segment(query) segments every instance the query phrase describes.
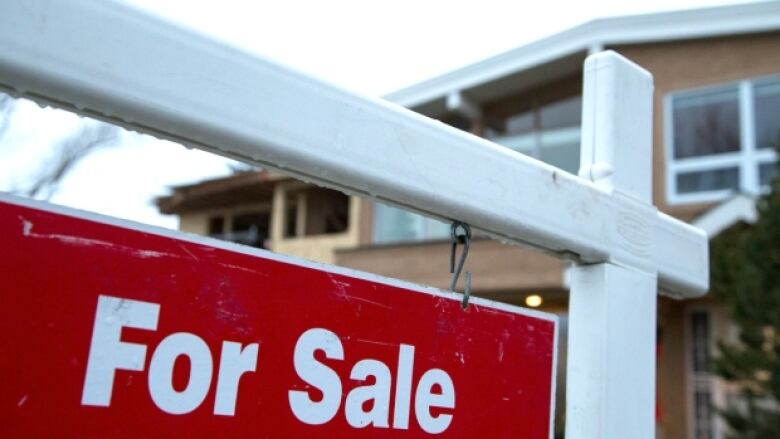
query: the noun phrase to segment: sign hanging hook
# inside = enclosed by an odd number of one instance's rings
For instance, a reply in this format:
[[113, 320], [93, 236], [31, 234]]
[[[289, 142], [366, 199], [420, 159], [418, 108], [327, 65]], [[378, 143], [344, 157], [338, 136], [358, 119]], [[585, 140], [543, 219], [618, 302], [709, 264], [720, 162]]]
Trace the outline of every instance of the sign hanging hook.
[[[468, 253], [472, 234], [469, 224], [458, 221], [454, 221], [451, 226], [450, 272], [452, 276], [449, 290], [454, 291], [460, 274], [463, 269]], [[465, 275], [464, 296], [463, 294], [462, 306], [463, 310], [467, 308], [471, 292], [471, 273], [466, 270]], [[456, 268], [455, 259], [455, 255], [458, 244], [463, 244], [463, 249]]]

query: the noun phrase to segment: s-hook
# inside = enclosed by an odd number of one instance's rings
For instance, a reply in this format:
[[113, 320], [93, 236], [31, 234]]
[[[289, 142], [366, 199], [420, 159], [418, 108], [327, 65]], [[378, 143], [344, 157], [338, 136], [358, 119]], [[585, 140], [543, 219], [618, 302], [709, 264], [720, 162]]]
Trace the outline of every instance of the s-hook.
[[[450, 272], [452, 276], [449, 290], [454, 291], [459, 277], [465, 263], [469, 249], [471, 237], [471, 230], [468, 224], [458, 221], [454, 221], [451, 226], [451, 240], [450, 263]], [[465, 283], [462, 304], [463, 309], [467, 309], [471, 291], [471, 273], [467, 271], [465, 274]], [[455, 255], [458, 244], [463, 244], [463, 250], [456, 268], [455, 261]]]

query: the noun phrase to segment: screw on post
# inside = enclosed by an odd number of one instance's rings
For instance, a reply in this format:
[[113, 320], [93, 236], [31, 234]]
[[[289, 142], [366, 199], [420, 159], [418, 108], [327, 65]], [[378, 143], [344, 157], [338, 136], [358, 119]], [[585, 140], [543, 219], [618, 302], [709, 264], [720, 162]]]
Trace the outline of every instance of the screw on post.
[[[452, 276], [449, 290], [454, 291], [460, 274], [463, 269], [468, 254], [472, 233], [469, 225], [459, 221], [454, 221], [451, 226], [451, 240], [450, 263], [450, 272]], [[465, 277], [464, 293], [462, 303], [462, 308], [467, 309], [471, 291], [471, 273], [466, 270]], [[458, 244], [463, 244], [463, 250], [456, 268], [455, 260], [455, 256]]]

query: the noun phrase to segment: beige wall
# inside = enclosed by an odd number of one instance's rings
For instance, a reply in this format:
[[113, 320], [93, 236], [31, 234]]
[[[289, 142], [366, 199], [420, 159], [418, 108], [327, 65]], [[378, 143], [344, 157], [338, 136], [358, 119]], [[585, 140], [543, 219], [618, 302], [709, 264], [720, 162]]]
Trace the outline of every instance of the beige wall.
[[[564, 263], [555, 258], [517, 247], [502, 244], [494, 240], [486, 239], [474, 239], [464, 269], [473, 272], [472, 284], [475, 294], [496, 292], [496, 293], [516, 294], [525, 291], [561, 290], [563, 283], [562, 269]], [[365, 247], [336, 251], [336, 264], [440, 288], [448, 288], [451, 276], [448, 270], [450, 246], [449, 240], [433, 242]], [[502, 297], [498, 294], [494, 298]]]

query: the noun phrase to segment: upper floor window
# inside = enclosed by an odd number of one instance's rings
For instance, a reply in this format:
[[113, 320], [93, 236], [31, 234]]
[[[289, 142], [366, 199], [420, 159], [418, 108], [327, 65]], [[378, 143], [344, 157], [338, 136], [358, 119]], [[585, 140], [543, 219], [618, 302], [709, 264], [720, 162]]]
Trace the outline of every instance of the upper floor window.
[[375, 243], [389, 243], [444, 239], [448, 238], [450, 233], [448, 224], [404, 210], [379, 203], [374, 203], [374, 219], [373, 238]]
[[267, 248], [267, 241], [269, 237], [269, 230], [270, 218], [268, 210], [259, 211], [241, 212], [226, 215], [217, 215], [209, 217], [208, 226], [208, 235], [212, 237], [255, 247], [260, 248]]
[[780, 77], [742, 81], [738, 83], [671, 94], [666, 99], [667, 191], [669, 201], [673, 203], [718, 201], [736, 192], [756, 194], [774, 177], [777, 155], [774, 149], [780, 141]]
[[486, 137], [495, 142], [574, 174], [578, 171], [580, 157], [579, 156], [581, 116], [581, 95], [567, 98], [551, 102], [508, 117], [497, 124], [493, 124], [486, 129]]
[[318, 187], [303, 186], [297, 189], [290, 189], [286, 190], [282, 212], [284, 228], [283, 233], [283, 238], [297, 238], [321, 235], [345, 233], [348, 229], [349, 223], [349, 196], [337, 191]]

